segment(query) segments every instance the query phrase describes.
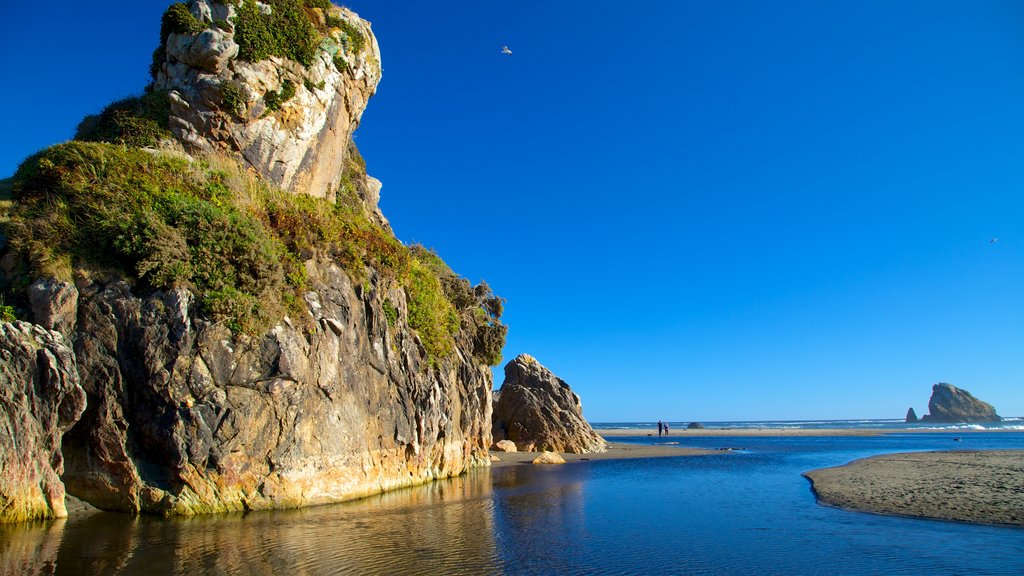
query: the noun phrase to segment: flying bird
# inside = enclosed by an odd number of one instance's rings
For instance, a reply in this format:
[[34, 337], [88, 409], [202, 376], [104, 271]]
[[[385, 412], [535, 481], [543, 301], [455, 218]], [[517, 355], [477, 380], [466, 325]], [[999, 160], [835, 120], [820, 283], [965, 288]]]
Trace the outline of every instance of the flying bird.
[[992, 238], [989, 243], [992, 244], [994, 244], [998, 242], [998, 238]]
[[502, 47], [501, 52], [502, 54], [507, 55], [512, 55], [512, 52], [507, 45], [506, 45]]

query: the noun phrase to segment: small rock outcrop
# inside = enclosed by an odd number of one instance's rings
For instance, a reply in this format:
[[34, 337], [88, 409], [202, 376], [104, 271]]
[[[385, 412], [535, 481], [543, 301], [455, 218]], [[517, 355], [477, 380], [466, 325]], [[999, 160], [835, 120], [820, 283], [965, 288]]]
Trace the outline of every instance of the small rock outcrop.
[[512, 453], [517, 452], [517, 447], [515, 443], [509, 440], [501, 440], [496, 442], [494, 446], [495, 450], [508, 453]]
[[85, 408], [86, 395], [79, 383], [74, 354], [60, 333], [25, 322], [0, 323], [0, 427], [4, 432], [0, 434], [0, 522], [21, 521], [39, 518], [66, 517], [65, 489], [59, 475], [65, 470], [61, 447], [63, 434], [78, 421]]
[[698, 422], [692, 422], [688, 424], [687, 429], [694, 430], [700, 429], [704, 429], [705, 427], [702, 423]]
[[905, 422], [908, 423], [916, 423], [920, 421], [914, 410], [913, 407], [910, 407], [906, 415]]
[[946, 383], [934, 384], [931, 397], [929, 401], [929, 413], [920, 418], [922, 422], [941, 423], [974, 423], [997, 422], [1002, 420], [993, 406], [974, 397], [968, 392]]
[[595, 432], [583, 417], [580, 399], [566, 383], [528, 354], [521, 354], [505, 366], [505, 379], [494, 407], [492, 435], [497, 439], [508, 439], [527, 450], [581, 453], [605, 452], [607, 448], [605, 440]]
[[558, 453], [549, 451], [544, 451], [531, 462], [534, 464], [565, 464], [566, 462], [564, 458]]

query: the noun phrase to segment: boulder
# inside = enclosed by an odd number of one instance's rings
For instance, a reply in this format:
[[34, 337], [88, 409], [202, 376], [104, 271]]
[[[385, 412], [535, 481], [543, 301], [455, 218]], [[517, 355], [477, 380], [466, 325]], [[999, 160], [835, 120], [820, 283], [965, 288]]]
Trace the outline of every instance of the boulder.
[[515, 443], [509, 440], [501, 440], [495, 443], [494, 449], [498, 451], [509, 453], [517, 452], [517, 448]]
[[27, 322], [0, 323], [0, 412], [0, 464], [0, 522], [21, 521], [39, 518], [66, 517], [65, 488], [59, 475], [65, 470], [61, 447], [63, 434], [78, 421], [85, 408], [86, 396], [80, 384], [74, 354], [61, 334]]
[[558, 453], [550, 451], [544, 451], [531, 462], [534, 464], [565, 464], [566, 462], [564, 458]]
[[492, 435], [497, 439], [509, 439], [525, 450], [534, 450], [579, 453], [603, 452], [607, 450], [606, 442], [591, 427], [583, 417], [580, 399], [565, 382], [556, 376], [530, 355], [521, 354], [505, 366], [505, 379], [494, 407]]
[[993, 406], [974, 397], [968, 392], [946, 383], [934, 384], [931, 398], [929, 402], [929, 413], [920, 418], [922, 422], [939, 423], [973, 423], [998, 422], [1002, 420]]
[[705, 427], [702, 423], [698, 422], [692, 422], [688, 424], [687, 429], [692, 429], [690, 430], [699, 429], [704, 429]]
[[905, 421], [907, 423], [917, 423], [919, 420], [912, 406], [908, 410]]

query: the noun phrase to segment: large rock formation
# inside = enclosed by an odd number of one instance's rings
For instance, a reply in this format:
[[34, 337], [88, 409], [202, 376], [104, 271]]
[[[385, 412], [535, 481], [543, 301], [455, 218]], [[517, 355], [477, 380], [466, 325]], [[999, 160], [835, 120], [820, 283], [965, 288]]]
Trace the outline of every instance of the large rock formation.
[[498, 394], [494, 408], [492, 434], [495, 439], [509, 439], [522, 449], [528, 451], [547, 451], [581, 453], [604, 452], [608, 448], [603, 438], [595, 432], [583, 417], [580, 399], [566, 383], [528, 354], [521, 354], [505, 366], [505, 380]]
[[[217, 0], [191, 0], [187, 7], [202, 29], [198, 34], [170, 26], [162, 52], [158, 52], [154, 63], [155, 89], [169, 91], [171, 108], [170, 131], [191, 151], [216, 151], [239, 156], [264, 177], [285, 189], [333, 199], [342, 183], [344, 163], [354, 151], [348, 146], [368, 101], [381, 78], [380, 51], [370, 24], [348, 9], [331, 5], [326, 14], [320, 7], [302, 9], [326, 35], [318, 46], [302, 54], [310, 58], [305, 64], [276, 55], [251, 62], [237, 34], [247, 35], [240, 14], [248, 8]], [[357, 184], [359, 194], [375, 213], [381, 183], [368, 179]], [[289, 9], [288, 2], [268, 0], [255, 6], [263, 16]]]
[[[317, 244], [317, 232], [304, 229], [301, 219], [287, 225], [304, 240], [287, 255], [301, 290], [289, 305], [291, 316], [274, 316], [267, 331], [253, 333], [214, 318], [217, 312], [199, 303], [203, 288], [187, 281], [157, 284], [129, 260], [95, 261], [111, 244], [95, 243], [63, 256], [69, 265], [39, 272], [31, 255], [31, 225], [21, 213], [15, 253], [0, 246], [0, 289], [21, 299], [20, 314], [64, 334], [72, 344], [88, 405], [80, 421], [64, 436], [65, 482], [69, 493], [106, 510], [178, 514], [300, 506], [336, 502], [462, 473], [473, 466], [489, 466], [492, 376], [480, 349], [492, 356], [503, 340], [499, 299], [457, 277], [439, 260], [413, 264], [414, 252], [395, 241], [376, 205], [379, 182], [347, 169], [358, 155], [350, 137], [380, 77], [379, 51], [369, 25], [353, 13], [318, 0], [195, 1], [171, 6], [164, 18], [164, 36], [154, 59], [155, 95], [168, 91], [171, 132], [200, 165], [221, 153], [243, 160], [263, 177], [293, 192], [334, 199], [347, 212], [355, 193], [374, 229], [359, 224], [347, 237]], [[246, 60], [242, 12], [250, 19], [277, 13], [310, 19], [318, 32], [308, 63], [272, 54]], [[218, 290], [239, 290], [230, 281], [264, 272], [241, 254], [223, 249], [218, 236], [204, 254], [232, 261]], [[163, 245], [150, 264], [210, 268], [180, 239]], [[172, 225], [150, 214], [133, 223], [125, 217], [125, 242], [151, 242], [150, 232]], [[25, 409], [56, 431], [74, 421], [63, 407], [57, 420], [46, 405]], [[59, 435], [49, 434], [37, 454], [60, 471]], [[15, 193], [18, 204], [58, 191], [43, 187]], [[236, 206], [232, 215], [199, 221], [216, 229], [244, 216]], [[433, 329], [454, 342], [442, 352], [427, 346], [438, 341]], [[192, 212], [210, 199], [188, 197]], [[13, 470], [5, 466], [0, 477], [6, 490]], [[436, 322], [424, 310], [449, 310]], [[74, 278], [74, 282], [38, 278], [49, 274]], [[390, 256], [400, 263], [388, 270], [381, 262]], [[266, 213], [252, 221], [255, 228], [271, 218]], [[58, 514], [54, 488], [47, 504]], [[448, 289], [460, 291], [459, 303], [452, 302]], [[151, 151], [141, 154], [163, 159], [165, 152]], [[416, 305], [418, 330], [409, 325]], [[409, 292], [413, 276], [421, 291]], [[275, 32], [264, 28], [260, 42]], [[94, 259], [77, 258], [92, 250]]]
[[933, 385], [933, 390], [929, 403], [929, 414], [922, 416], [921, 422], [944, 423], [971, 423], [998, 422], [1002, 420], [993, 406], [974, 397], [968, 392], [946, 383], [941, 383]]
[[0, 472], [0, 522], [67, 516], [65, 505], [65, 488], [59, 476], [64, 468], [61, 447], [62, 434], [80, 418], [85, 406], [85, 392], [80, 386], [73, 353], [60, 334], [26, 322], [0, 323], [0, 430]]
[[[82, 384], [88, 393], [88, 407], [81, 421], [65, 438], [68, 492], [106, 510], [176, 514], [300, 506], [336, 502], [460, 473], [475, 465], [488, 465], [491, 378], [488, 367], [472, 360], [472, 345], [463, 334], [453, 358], [430, 365], [418, 337], [409, 329], [406, 296], [402, 289], [380, 290], [376, 277], [355, 285], [343, 270], [329, 261], [307, 262], [311, 291], [305, 295], [309, 318], [286, 319], [261, 337], [234, 336], [226, 327], [203, 318], [186, 289], [138, 296], [121, 280], [83, 284], [78, 295], [76, 352]], [[398, 312], [392, 327], [384, 309], [388, 307]]]

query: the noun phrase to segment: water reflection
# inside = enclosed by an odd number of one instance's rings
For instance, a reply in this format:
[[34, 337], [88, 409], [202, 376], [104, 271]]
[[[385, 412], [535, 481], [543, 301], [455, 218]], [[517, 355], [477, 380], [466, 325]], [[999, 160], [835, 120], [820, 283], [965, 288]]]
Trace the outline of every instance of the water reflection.
[[42, 574], [244, 574], [248, 575], [307, 574], [496, 573], [498, 564], [494, 538], [494, 509], [489, 471], [483, 470], [461, 477], [344, 504], [303, 509], [169, 519], [98, 513], [51, 523], [9, 525], [0, 527], [0, 567], [3, 575]]

